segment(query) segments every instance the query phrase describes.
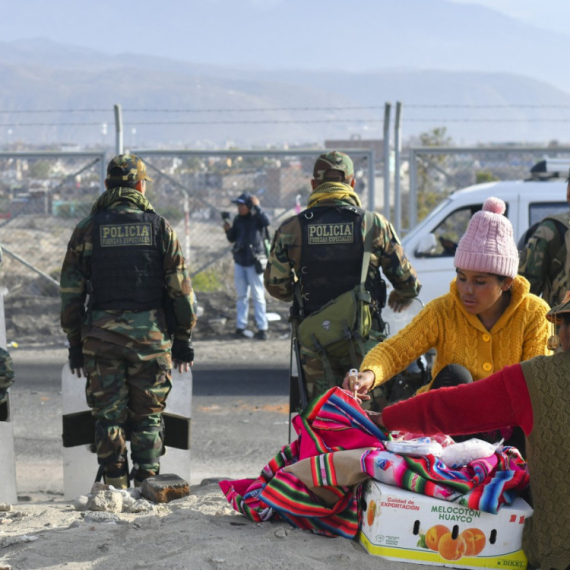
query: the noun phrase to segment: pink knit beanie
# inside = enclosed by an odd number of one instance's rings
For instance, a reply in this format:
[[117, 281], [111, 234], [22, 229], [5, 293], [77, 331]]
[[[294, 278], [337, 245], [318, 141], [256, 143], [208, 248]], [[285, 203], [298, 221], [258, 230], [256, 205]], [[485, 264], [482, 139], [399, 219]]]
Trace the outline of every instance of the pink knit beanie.
[[503, 215], [506, 209], [505, 203], [500, 198], [492, 197], [486, 200], [481, 211], [474, 214], [469, 223], [466, 232], [460, 241], [455, 254], [454, 265], [459, 269], [484, 272], [513, 278], [517, 275], [519, 260], [517, 248], [513, 236], [513, 229], [510, 221]]

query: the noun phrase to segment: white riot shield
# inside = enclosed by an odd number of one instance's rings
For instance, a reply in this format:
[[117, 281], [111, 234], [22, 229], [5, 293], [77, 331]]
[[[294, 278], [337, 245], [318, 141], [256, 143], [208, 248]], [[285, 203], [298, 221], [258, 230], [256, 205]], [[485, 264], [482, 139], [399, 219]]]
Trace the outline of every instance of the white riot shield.
[[[0, 422], [0, 503], [8, 503], [12, 504], [17, 502], [17, 494], [14, 443], [13, 427], [10, 406], [9, 396], [1, 411], [2, 419]], [[6, 349], [6, 335], [3, 294], [0, 290], [0, 346]]]
[[[78, 441], [93, 440], [93, 419], [85, 397], [85, 378], [78, 378], [71, 373], [68, 362], [63, 367], [62, 380], [63, 439], [64, 495], [67, 501], [89, 492], [95, 480], [98, 468], [97, 458], [90, 443], [74, 444]], [[181, 374], [172, 370], [172, 389], [167, 400], [166, 410], [163, 415], [166, 426], [166, 453], [161, 458], [160, 473], [175, 473], [190, 483], [190, 427], [192, 392], [192, 371]], [[170, 441], [187, 449], [180, 449], [168, 445]], [[130, 444], [128, 444], [130, 468], [132, 466], [130, 455]]]

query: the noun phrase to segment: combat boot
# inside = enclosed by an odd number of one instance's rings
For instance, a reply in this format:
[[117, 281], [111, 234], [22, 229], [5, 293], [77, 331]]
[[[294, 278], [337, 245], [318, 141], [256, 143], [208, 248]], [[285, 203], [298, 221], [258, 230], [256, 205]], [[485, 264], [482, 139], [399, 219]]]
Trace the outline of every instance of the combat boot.
[[133, 475], [133, 479], [135, 488], [139, 488], [143, 485], [144, 480], [158, 475], [158, 471], [151, 471], [143, 469], [138, 467]]
[[119, 464], [112, 464], [105, 466], [105, 469], [103, 473], [104, 484], [111, 485], [116, 489], [128, 489], [130, 482], [128, 472], [128, 465], [121, 463]]

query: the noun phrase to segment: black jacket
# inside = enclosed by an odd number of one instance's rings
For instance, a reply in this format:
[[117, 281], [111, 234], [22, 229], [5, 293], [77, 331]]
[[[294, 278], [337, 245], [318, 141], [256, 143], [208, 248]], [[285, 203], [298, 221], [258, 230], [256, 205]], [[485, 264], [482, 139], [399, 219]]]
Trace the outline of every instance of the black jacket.
[[235, 245], [232, 250], [235, 263], [246, 267], [254, 265], [254, 257], [253, 253], [259, 253], [263, 252], [263, 229], [269, 226], [270, 222], [267, 216], [259, 206], [253, 206], [250, 213], [244, 216], [237, 215], [234, 219], [232, 226], [226, 233], [228, 240]]

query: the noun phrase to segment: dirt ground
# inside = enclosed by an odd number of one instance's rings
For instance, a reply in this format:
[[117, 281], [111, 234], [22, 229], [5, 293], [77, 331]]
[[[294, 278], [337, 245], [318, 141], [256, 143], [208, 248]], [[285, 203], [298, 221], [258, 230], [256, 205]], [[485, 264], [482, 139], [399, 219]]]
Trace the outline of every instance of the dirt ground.
[[[30, 385], [13, 387], [15, 435], [27, 452], [16, 456], [20, 501], [7, 512], [0, 511], [0, 569], [67, 569], [78, 570], [115, 568], [208, 569], [338, 569], [355, 566], [363, 570], [379, 568], [396, 569], [396, 565], [370, 556], [354, 541], [324, 538], [296, 529], [285, 523], [254, 523], [237, 514], [226, 501], [217, 484], [220, 478], [254, 477], [280, 446], [287, 442], [287, 370], [289, 359], [288, 305], [269, 301], [268, 310], [281, 316], [281, 320], [270, 322], [269, 341], [234, 339], [235, 319], [234, 300], [230, 293], [199, 294], [199, 302], [204, 310], [195, 334], [197, 378], [212, 378], [204, 384], [196, 383], [193, 422], [193, 477], [190, 496], [137, 514], [79, 511], [61, 497], [62, 473], [61, 462], [43, 439], [39, 448], [25, 442], [36, 437], [49, 437], [59, 449], [58, 422], [61, 414], [60, 393], [50, 376], [59, 372], [66, 357], [65, 339], [59, 329], [59, 299], [17, 294], [6, 297], [7, 340], [19, 344], [12, 350], [16, 368], [29, 378]], [[241, 449], [231, 455], [229, 448], [221, 451], [232, 461], [221, 464], [212, 446], [224, 437], [219, 425], [247, 435], [250, 423], [254, 421], [260, 434], [254, 441], [242, 436]], [[216, 378], [224, 394], [215, 394], [215, 388], [206, 387]], [[253, 373], [257, 367], [267, 378], [256, 380]], [[243, 369], [247, 377], [231, 376], [236, 369]], [[32, 378], [38, 368], [44, 372], [41, 378]], [[228, 381], [223, 380], [223, 371], [229, 374]]]
[[[59, 296], [55, 294], [48, 296], [35, 294], [45, 282], [41, 277], [28, 283], [24, 289], [10, 289], [10, 293], [5, 298], [6, 335], [8, 343], [16, 342], [20, 347], [38, 347], [65, 346], [66, 338], [61, 329], [59, 318], [60, 304]], [[236, 326], [235, 313], [235, 297], [230, 291], [197, 292], [200, 317], [193, 335], [194, 341], [209, 340], [233, 340]], [[289, 305], [268, 297], [267, 302], [267, 312], [277, 314], [280, 320], [270, 322], [269, 339], [278, 339], [287, 338], [290, 329], [288, 321]], [[249, 327], [252, 331], [256, 331], [251, 313]]]

